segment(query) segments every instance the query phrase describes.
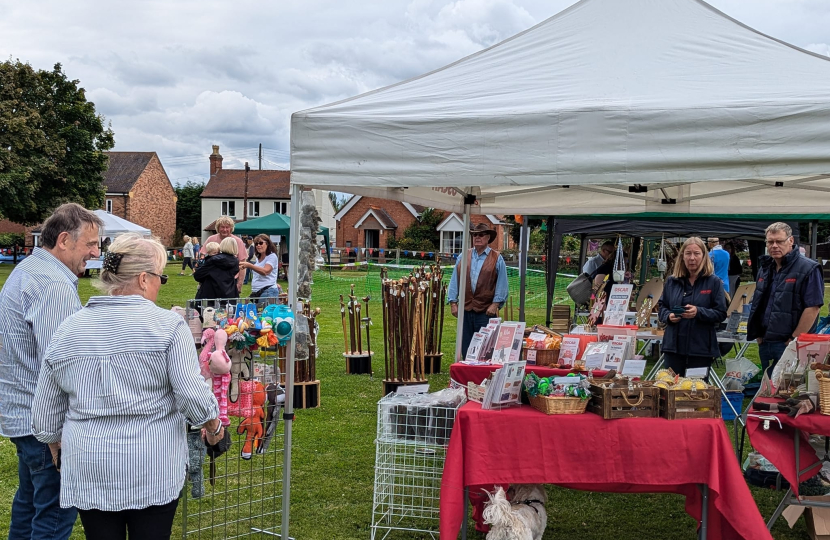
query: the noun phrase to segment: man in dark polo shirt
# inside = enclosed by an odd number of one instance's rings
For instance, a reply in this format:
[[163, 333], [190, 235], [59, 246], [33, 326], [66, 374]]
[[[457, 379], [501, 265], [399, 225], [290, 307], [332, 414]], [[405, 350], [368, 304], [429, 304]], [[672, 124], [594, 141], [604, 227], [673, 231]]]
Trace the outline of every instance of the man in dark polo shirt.
[[[464, 322], [460, 355], [465, 356], [474, 333], [488, 324], [489, 318], [498, 316], [498, 311], [508, 296], [508, 285], [505, 262], [500, 254], [487, 246], [496, 239], [496, 231], [481, 223], [471, 229], [473, 247], [467, 255], [468, 261], [466, 288]], [[448, 298], [453, 316], [458, 316], [458, 299], [459, 285], [458, 270], [461, 260], [460, 255], [452, 274], [448, 290]]]
[[762, 369], [770, 374], [789, 343], [803, 333], [808, 333], [814, 330], [819, 312], [823, 304], [824, 288], [821, 268], [816, 261], [800, 256], [798, 249], [794, 249], [794, 241], [791, 228], [785, 223], [777, 222], [766, 228], [766, 243], [768, 254], [760, 258], [756, 286], [748, 322], [747, 340], [757, 339]]

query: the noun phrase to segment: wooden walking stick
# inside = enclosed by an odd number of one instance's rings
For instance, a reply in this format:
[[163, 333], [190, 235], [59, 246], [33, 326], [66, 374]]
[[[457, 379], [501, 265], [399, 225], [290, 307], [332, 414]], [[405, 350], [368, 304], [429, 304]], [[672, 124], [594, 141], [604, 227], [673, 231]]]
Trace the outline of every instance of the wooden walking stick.
[[381, 302], [382, 316], [383, 332], [384, 354], [384, 368], [385, 378], [389, 380], [390, 371], [389, 369], [388, 348], [389, 330], [387, 314], [388, 297], [387, 294], [387, 283], [382, 280], [381, 285]]
[[346, 308], [344, 302], [343, 296], [341, 293], [340, 297], [341, 313], [341, 318], [343, 330], [344, 340], [344, 351], [347, 355], [349, 353], [348, 338], [346, 327]]
[[355, 315], [355, 320], [357, 343], [357, 350], [359, 354], [363, 354], [362, 344], [362, 340], [361, 317], [360, 318], [361, 305], [359, 299], [354, 298], [352, 301], [354, 305]]
[[356, 351], [356, 342], [354, 328], [354, 317], [352, 296], [349, 296], [350, 299], [347, 305], [348, 309], [349, 317], [349, 325], [350, 347], [350, 351], [353, 355]]
[[363, 297], [363, 301], [365, 304], [365, 316], [362, 320], [366, 326], [366, 330], [367, 338], [366, 336], [367, 352], [371, 356], [370, 334], [369, 326], [371, 325], [371, 319], [369, 316], [369, 302], [371, 298], [370, 296]]

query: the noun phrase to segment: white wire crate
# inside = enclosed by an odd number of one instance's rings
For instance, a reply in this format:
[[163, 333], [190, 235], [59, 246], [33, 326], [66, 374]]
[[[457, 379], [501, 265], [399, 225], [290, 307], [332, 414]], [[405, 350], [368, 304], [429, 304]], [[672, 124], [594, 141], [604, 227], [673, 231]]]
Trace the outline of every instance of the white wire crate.
[[386, 538], [393, 530], [425, 533], [436, 539], [438, 533], [441, 481], [448, 443], [458, 409], [465, 401], [462, 391], [447, 389], [441, 393], [412, 396], [390, 394], [379, 401], [378, 406], [373, 512], [371, 531], [371, 539]]

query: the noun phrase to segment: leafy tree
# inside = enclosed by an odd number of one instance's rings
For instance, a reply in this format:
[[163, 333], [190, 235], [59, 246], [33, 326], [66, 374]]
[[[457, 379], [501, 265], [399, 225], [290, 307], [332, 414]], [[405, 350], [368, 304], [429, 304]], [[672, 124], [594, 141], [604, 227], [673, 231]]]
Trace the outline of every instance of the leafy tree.
[[28, 64], [9, 60], [0, 64], [0, 216], [19, 223], [32, 224], [42, 222], [55, 207], [65, 202], [74, 201], [88, 208], [100, 208], [104, 199], [103, 174], [108, 167], [105, 152], [114, 146], [113, 134], [101, 115], [96, 113], [94, 104], [85, 99], [85, 89], [78, 87], [79, 80], [68, 80], [59, 63], [51, 71], [35, 70]]
[[391, 249], [397, 249], [421, 251], [437, 251], [440, 244], [440, 234], [437, 230], [437, 227], [444, 218], [444, 213], [432, 208], [428, 208], [421, 213], [418, 220], [405, 229], [400, 239], [396, 238], [390, 238], [387, 246]]
[[188, 182], [175, 188], [176, 194], [178, 198], [176, 206], [176, 221], [177, 237], [180, 239], [182, 235], [196, 236], [201, 237], [201, 195], [205, 186], [203, 183], [199, 183], [192, 181]]
[[340, 211], [348, 200], [349, 200], [349, 196], [337, 192], [329, 191], [328, 194], [329, 199], [334, 209], [335, 213]]

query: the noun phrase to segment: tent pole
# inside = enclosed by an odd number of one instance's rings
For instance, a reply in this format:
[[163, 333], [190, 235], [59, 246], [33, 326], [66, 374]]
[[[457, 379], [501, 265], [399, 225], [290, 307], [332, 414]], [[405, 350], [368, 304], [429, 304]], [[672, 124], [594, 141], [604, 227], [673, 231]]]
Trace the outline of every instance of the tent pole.
[[458, 289], [458, 307], [457, 330], [455, 352], [455, 361], [458, 362], [464, 359], [465, 351], [461, 351], [465, 312], [464, 309], [466, 297], [466, 277], [468, 270], [469, 252], [471, 248], [470, 244], [471, 206], [475, 201], [475, 196], [465, 195], [464, 206], [464, 217], [463, 222], [464, 232], [460, 262], [457, 275], [459, 280]]
[[579, 258], [577, 262], [577, 274], [582, 274], [582, 268], [586, 261], [587, 249], [586, 236], [588, 236], [584, 233], [580, 235], [580, 245]]
[[559, 264], [559, 258], [561, 250], [562, 240], [562, 234], [558, 229], [557, 220], [552, 216], [548, 218], [548, 232], [550, 240], [548, 252], [548, 258], [549, 288], [547, 294], [547, 303], [546, 326], [551, 326], [551, 316], [556, 280]]
[[811, 224], [811, 246], [810, 257], [815, 260], [817, 260], [817, 241], [818, 221], [813, 221]]
[[[289, 539], [290, 488], [293, 415], [295, 345], [295, 335], [293, 331], [287, 347], [286, 370], [286, 397], [284, 407], [284, 439], [281, 538]], [[300, 236], [300, 222], [299, 218], [300, 200], [302, 189], [300, 185], [293, 185], [290, 204], [289, 261], [288, 290], [288, 303], [292, 313], [296, 313], [297, 303], [297, 270]]]
[[524, 215], [522, 223], [520, 239], [521, 243], [519, 264], [520, 282], [519, 309], [519, 322], [525, 322], [525, 310], [526, 280], [529, 243], [529, 216]]

